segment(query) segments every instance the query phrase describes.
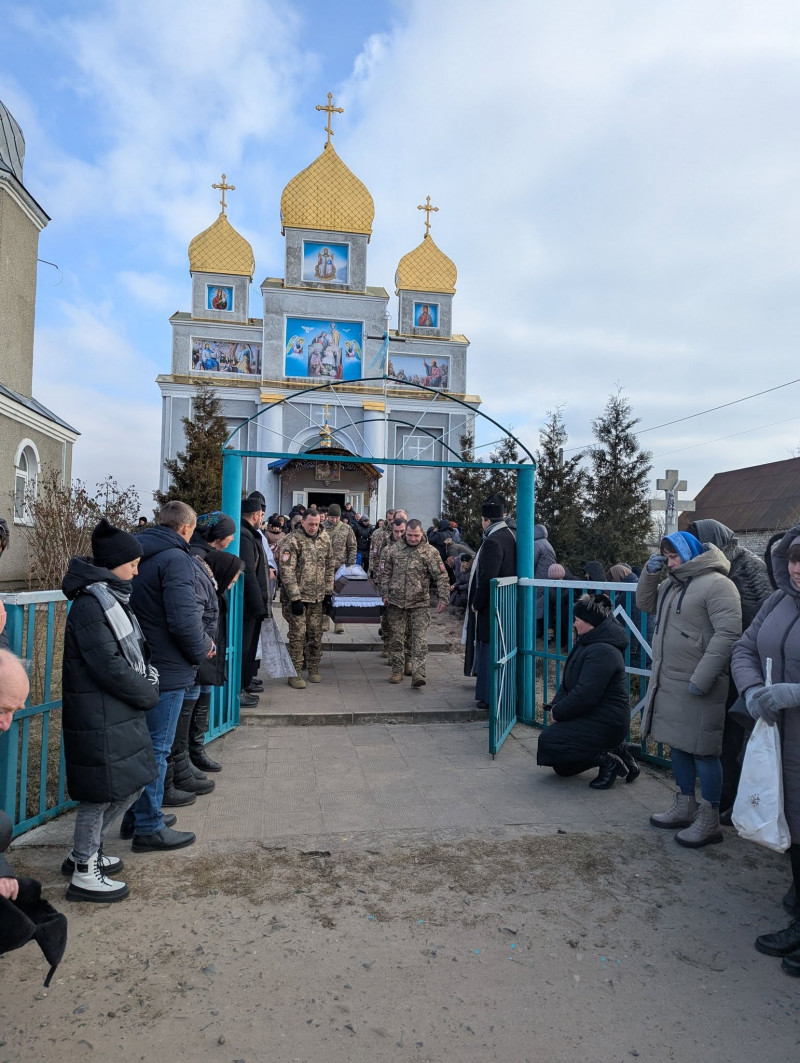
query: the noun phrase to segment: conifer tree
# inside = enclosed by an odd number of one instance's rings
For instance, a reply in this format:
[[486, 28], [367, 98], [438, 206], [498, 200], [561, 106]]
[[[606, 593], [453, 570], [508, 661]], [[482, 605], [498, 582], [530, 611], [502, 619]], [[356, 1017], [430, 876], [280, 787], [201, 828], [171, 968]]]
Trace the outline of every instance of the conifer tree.
[[[485, 498], [490, 492], [487, 488], [487, 473], [485, 469], [451, 468], [448, 473], [444, 489], [444, 510], [448, 517], [458, 523], [462, 537], [470, 546], [477, 547], [480, 543], [482, 535], [481, 516], [481, 507]], [[466, 433], [460, 437], [461, 457], [464, 462], [475, 462], [473, 433]]]
[[199, 515], [221, 509], [222, 489], [222, 446], [229, 433], [228, 427], [221, 413], [221, 405], [210, 382], [199, 380], [192, 401], [192, 416], [182, 418], [186, 437], [186, 450], [178, 452], [177, 457], [164, 461], [164, 467], [171, 477], [172, 482], [167, 492], [155, 492], [154, 497], [160, 507], [170, 500], [180, 500], [193, 507]]
[[[517, 481], [517, 472], [512, 470], [486, 470], [486, 494], [498, 493], [502, 495], [506, 502], [506, 510], [509, 516], [516, 517]], [[515, 441], [509, 437], [505, 437], [496, 449], [490, 453], [489, 461], [509, 464], [520, 462], [519, 450]]]
[[559, 406], [548, 412], [546, 421], [540, 430], [540, 447], [536, 453], [537, 466], [536, 475], [535, 521], [546, 526], [558, 561], [577, 573], [582, 557], [586, 527], [586, 496], [588, 476], [582, 465], [583, 457], [582, 451], [565, 458], [564, 451], [568, 435], [563, 419], [563, 407]]
[[592, 429], [597, 442], [590, 452], [589, 491], [589, 512], [592, 520], [587, 536], [587, 553], [607, 566], [622, 561], [632, 564], [643, 560], [647, 553], [647, 544], [651, 529], [649, 497], [649, 482], [652, 465], [652, 453], [640, 449], [634, 428], [640, 421], [633, 415], [630, 403], [619, 387], [609, 398], [601, 415], [592, 422]]

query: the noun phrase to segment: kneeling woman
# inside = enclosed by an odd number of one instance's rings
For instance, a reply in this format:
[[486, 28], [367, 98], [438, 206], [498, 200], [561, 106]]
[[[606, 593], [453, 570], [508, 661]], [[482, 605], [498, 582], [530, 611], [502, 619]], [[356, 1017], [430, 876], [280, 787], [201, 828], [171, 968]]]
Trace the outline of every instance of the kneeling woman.
[[574, 626], [576, 640], [565, 664], [562, 682], [550, 707], [553, 723], [542, 731], [538, 744], [537, 761], [538, 765], [551, 766], [558, 775], [571, 776], [599, 766], [600, 773], [589, 785], [596, 789], [610, 789], [618, 774], [631, 783], [639, 775], [640, 769], [624, 744], [629, 726], [630, 713], [623, 654], [628, 642], [627, 631], [614, 619], [611, 599], [605, 593], [588, 593], [578, 600], [574, 607]]

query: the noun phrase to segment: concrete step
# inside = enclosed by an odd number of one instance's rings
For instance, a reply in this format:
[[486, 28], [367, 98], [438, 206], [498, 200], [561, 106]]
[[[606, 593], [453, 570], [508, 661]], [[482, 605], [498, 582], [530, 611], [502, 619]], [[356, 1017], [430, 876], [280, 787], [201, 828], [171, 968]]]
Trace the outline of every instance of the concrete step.
[[[381, 640], [376, 637], [371, 641], [358, 641], [345, 634], [340, 636], [329, 635], [323, 637], [322, 647], [323, 651], [342, 652], [379, 652], [384, 648]], [[428, 643], [428, 653], [445, 653], [450, 652], [451, 648], [447, 642], [439, 641], [432, 641]]]
[[442, 708], [397, 710], [329, 711], [304, 711], [288, 713], [257, 708], [241, 709], [240, 722], [245, 725], [288, 726], [347, 726], [363, 724], [427, 724], [432, 723], [471, 722], [488, 719], [488, 711], [475, 708]]

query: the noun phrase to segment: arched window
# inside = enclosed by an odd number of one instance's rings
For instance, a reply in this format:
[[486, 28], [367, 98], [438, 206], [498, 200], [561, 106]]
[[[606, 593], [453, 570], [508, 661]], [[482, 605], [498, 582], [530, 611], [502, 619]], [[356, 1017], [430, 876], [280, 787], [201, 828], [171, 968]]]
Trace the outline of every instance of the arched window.
[[37, 482], [40, 465], [38, 452], [34, 443], [27, 439], [22, 441], [18, 449], [15, 464], [14, 513], [14, 519], [16, 523], [32, 524], [32, 516], [30, 504], [36, 497]]

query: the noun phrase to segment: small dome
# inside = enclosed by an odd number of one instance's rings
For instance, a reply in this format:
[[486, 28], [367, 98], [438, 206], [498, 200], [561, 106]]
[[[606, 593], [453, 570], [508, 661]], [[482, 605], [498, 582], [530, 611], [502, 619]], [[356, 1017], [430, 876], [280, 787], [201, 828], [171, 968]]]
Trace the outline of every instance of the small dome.
[[318, 157], [287, 184], [281, 196], [281, 217], [283, 232], [287, 228], [307, 229], [371, 235], [374, 216], [374, 202], [366, 187], [341, 160], [329, 142]]
[[251, 245], [231, 226], [225, 213], [221, 213], [212, 225], [191, 240], [188, 251], [191, 272], [216, 273], [253, 277], [255, 269], [254, 255]]
[[450, 294], [454, 294], [457, 272], [455, 265], [438, 247], [431, 236], [427, 232], [420, 245], [402, 258], [397, 267], [395, 281], [398, 292], [402, 290]]

